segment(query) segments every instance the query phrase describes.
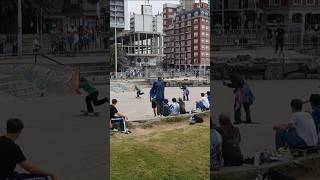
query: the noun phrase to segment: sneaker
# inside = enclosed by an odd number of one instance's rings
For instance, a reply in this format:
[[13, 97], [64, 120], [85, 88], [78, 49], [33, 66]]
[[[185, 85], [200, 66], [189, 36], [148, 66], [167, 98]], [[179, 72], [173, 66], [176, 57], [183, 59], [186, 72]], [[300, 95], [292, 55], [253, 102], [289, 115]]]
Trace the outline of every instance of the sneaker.
[[232, 124], [238, 125], [236, 124], [241, 124], [243, 122], [239, 121], [236, 121]]

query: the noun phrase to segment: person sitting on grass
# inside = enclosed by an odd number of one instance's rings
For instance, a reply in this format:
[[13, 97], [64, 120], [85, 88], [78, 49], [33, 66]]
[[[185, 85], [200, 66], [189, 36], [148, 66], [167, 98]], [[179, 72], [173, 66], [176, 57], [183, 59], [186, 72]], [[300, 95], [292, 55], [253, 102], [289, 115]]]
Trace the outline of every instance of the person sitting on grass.
[[306, 112], [302, 112], [302, 108], [303, 102], [299, 99], [293, 99], [291, 102], [292, 115], [289, 121], [289, 123], [283, 124], [274, 125], [273, 128], [276, 132], [275, 139], [276, 149], [278, 150], [287, 146], [292, 149], [299, 148], [306, 148], [309, 146], [313, 146], [317, 145], [318, 138], [315, 124], [311, 115]]
[[312, 94], [309, 99], [309, 100], [312, 110], [311, 114], [313, 119], [314, 120], [318, 135], [320, 131], [320, 95], [318, 94]]
[[206, 98], [204, 93], [201, 93], [201, 98], [200, 100], [196, 102], [196, 109], [199, 109], [203, 111], [208, 110], [210, 110], [210, 105], [209, 101], [207, 97]]
[[180, 113], [180, 108], [179, 103], [178, 103], [176, 98], [173, 98], [172, 100], [172, 104], [170, 105], [171, 115], [179, 115]]
[[[3, 180], [9, 179], [10, 180], [36, 179], [39, 180], [49, 180], [48, 176], [53, 180], [59, 179], [52, 173], [45, 171], [38, 167], [28, 162], [23, 152], [19, 146], [15, 142], [21, 134], [24, 127], [23, 122], [19, 119], [8, 119], [7, 124], [6, 131], [7, 129], [7, 134], [1, 137], [0, 138], [0, 179]], [[14, 171], [17, 165], [21, 167], [26, 171], [30, 173], [30, 174], [23, 173], [19, 173]]]
[[100, 100], [98, 100], [99, 92], [96, 88], [94, 88], [92, 84], [84, 78], [82, 77], [79, 82], [79, 88], [77, 89], [77, 93], [80, 94], [81, 94], [80, 90], [78, 89], [83, 89], [88, 94], [85, 99], [87, 108], [87, 112], [90, 113], [94, 113], [94, 109], [93, 108], [92, 103], [96, 106], [102, 105], [107, 102], [109, 102], [108, 98], [106, 97]]
[[168, 99], [164, 99], [163, 108], [163, 113], [162, 111], [163, 116], [169, 116], [171, 113], [171, 109], [170, 108]]
[[141, 91], [141, 90], [136, 84], [135, 87], [134, 87], [137, 92], [136, 93], [138, 99], [141, 95], [145, 94]]
[[126, 125], [126, 121], [128, 120], [128, 117], [124, 115], [117, 110], [116, 106], [118, 102], [118, 100], [116, 99], [112, 99], [112, 104], [110, 106], [110, 120], [113, 128], [116, 123], [120, 128], [121, 132], [126, 133], [126, 134], [130, 133]]
[[241, 166], [243, 163], [243, 156], [241, 152], [240, 145], [241, 137], [239, 129], [232, 124], [229, 116], [225, 114], [220, 114], [218, 118], [219, 120], [220, 127], [216, 128], [219, 133], [221, 134], [222, 138], [222, 155], [224, 162], [224, 166]]
[[211, 145], [210, 149], [211, 165], [210, 170], [212, 171], [217, 170], [221, 167], [223, 166], [222, 149], [222, 138], [220, 134], [216, 129], [212, 128], [210, 130], [210, 137], [211, 141], [210, 145]]
[[207, 97], [210, 105], [212, 103], [212, 99], [211, 96], [210, 91], [207, 91]]
[[187, 113], [185, 107], [185, 103], [182, 98], [180, 98], [178, 99], [179, 103], [178, 101], [180, 109], [180, 114], [186, 114]]

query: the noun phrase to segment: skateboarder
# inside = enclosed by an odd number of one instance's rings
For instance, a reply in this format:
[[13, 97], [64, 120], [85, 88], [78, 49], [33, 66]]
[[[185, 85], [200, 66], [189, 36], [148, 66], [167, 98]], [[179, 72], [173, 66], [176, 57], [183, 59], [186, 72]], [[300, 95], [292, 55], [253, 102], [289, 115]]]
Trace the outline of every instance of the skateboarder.
[[135, 87], [136, 92], [137, 91], [136, 95], [137, 93], [137, 98], [138, 98], [142, 95], [144, 94], [141, 90], [136, 84]]
[[79, 82], [79, 87], [77, 91], [79, 95], [80, 94], [82, 93], [78, 90], [81, 89], [82, 89], [88, 94], [85, 99], [87, 108], [87, 112], [90, 113], [94, 113], [94, 109], [93, 108], [92, 103], [96, 106], [102, 105], [103, 104], [107, 102], [109, 102], [108, 98], [106, 97], [100, 100], [98, 100], [99, 93], [97, 89], [95, 89], [91, 83], [84, 78], [82, 77]]

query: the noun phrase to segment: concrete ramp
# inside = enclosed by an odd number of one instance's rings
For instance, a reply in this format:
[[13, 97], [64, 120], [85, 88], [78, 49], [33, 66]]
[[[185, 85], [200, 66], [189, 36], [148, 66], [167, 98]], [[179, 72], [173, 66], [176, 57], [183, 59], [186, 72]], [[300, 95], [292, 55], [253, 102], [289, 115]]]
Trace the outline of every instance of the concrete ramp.
[[19, 97], [24, 96], [38, 96], [44, 94], [58, 94], [71, 95], [72, 84], [72, 80], [73, 76], [76, 72], [73, 68], [55, 65], [45, 65], [23, 64], [12, 64], [10, 65], [3, 65], [0, 69], [0, 76], [1, 74], [0, 83], [0, 90], [4, 91], [9, 94]]

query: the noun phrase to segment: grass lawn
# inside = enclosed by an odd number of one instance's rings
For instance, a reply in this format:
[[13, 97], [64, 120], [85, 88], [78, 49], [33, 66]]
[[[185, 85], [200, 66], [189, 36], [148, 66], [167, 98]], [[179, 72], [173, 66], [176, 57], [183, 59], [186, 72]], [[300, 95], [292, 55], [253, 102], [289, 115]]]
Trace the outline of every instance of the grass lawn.
[[[136, 135], [133, 128], [133, 134], [127, 135], [118, 134], [111, 136], [111, 179], [114, 180], [161, 180], [194, 180], [209, 179], [210, 174], [209, 170], [210, 166], [210, 135], [209, 120], [203, 123], [191, 126], [184, 122], [165, 125], [172, 128], [164, 128], [152, 127], [153, 130], [141, 129]], [[147, 133], [141, 133], [146, 131], [150, 131]], [[177, 126], [174, 128], [171, 126]]]

